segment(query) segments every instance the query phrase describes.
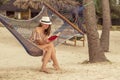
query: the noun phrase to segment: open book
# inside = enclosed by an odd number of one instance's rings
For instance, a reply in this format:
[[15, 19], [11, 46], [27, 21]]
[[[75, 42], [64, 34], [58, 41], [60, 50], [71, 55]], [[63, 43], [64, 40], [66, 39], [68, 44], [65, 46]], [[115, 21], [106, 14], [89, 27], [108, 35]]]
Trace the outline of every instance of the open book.
[[52, 41], [56, 39], [58, 36], [54, 35], [50, 37], [49, 36], [48, 40]]
[[57, 33], [57, 34], [49, 37], [48, 40], [50, 41], [54, 41], [60, 34], [61, 33]]

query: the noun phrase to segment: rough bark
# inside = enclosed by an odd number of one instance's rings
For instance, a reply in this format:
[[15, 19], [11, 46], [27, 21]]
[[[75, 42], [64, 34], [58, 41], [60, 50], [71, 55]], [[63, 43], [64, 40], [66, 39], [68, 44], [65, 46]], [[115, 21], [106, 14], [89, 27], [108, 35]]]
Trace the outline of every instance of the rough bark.
[[111, 20], [110, 13], [109, 0], [102, 0], [102, 6], [103, 20], [103, 24], [101, 37], [100, 42], [101, 40], [101, 45], [104, 51], [107, 52], [109, 51], [109, 42], [110, 34]]
[[89, 62], [93, 62], [91, 63], [96, 62], [102, 62], [107, 61], [106, 56], [105, 58], [104, 52], [101, 47], [100, 44], [99, 33], [98, 35], [97, 28], [97, 24], [96, 19], [95, 8], [94, 3], [91, 3], [90, 5], [89, 3], [93, 0], [84, 0], [84, 4], [85, 4], [89, 4], [89, 5], [85, 7], [84, 15], [85, 17], [87, 33], [88, 44], [89, 54]]

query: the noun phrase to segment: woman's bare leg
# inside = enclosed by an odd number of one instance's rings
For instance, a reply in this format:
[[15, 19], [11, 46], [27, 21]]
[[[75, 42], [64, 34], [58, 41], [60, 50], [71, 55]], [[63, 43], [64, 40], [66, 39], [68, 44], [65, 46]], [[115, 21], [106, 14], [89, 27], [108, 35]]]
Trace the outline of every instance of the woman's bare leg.
[[42, 61], [43, 62], [45, 54], [46, 54], [47, 50], [47, 48], [51, 45], [49, 44], [45, 44], [43, 45], [38, 45], [40, 49], [42, 49], [43, 50]]
[[51, 55], [51, 59], [53, 60], [53, 66], [56, 70], [60, 70], [60, 69], [56, 56], [57, 55], [53, 52]]
[[41, 69], [41, 71], [48, 73], [49, 73], [49, 72], [46, 67], [47, 64], [51, 57], [52, 49], [50, 48], [49, 47], [46, 53], [45, 52], [43, 63]]
[[51, 44], [52, 51], [51, 58], [53, 61], [53, 66], [56, 70], [60, 70], [60, 69], [56, 56], [56, 52], [53, 44]]
[[52, 59], [53, 61], [53, 65], [56, 70], [60, 70], [60, 69], [56, 56], [55, 52], [56, 54], [54, 46], [51, 42], [50, 44], [46, 44], [39, 47], [43, 47], [41, 48], [44, 49], [46, 52], [43, 57], [43, 63], [41, 69], [42, 71], [47, 72], [48, 72], [46, 68], [46, 66], [49, 60]]

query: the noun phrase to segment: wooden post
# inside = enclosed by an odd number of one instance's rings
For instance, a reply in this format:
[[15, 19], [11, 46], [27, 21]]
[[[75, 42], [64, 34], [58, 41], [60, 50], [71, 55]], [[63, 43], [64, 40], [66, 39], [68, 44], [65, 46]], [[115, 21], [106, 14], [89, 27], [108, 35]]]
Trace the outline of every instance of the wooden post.
[[31, 9], [29, 7], [29, 19], [31, 19]]
[[83, 48], [85, 45], [85, 35], [83, 35]]
[[77, 36], [74, 36], [74, 46], [76, 46], [77, 40]]

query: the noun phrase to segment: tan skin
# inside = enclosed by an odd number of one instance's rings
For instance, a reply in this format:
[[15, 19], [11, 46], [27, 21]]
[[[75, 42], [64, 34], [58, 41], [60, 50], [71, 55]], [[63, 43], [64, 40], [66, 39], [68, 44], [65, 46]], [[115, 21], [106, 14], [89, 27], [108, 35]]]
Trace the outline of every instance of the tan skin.
[[41, 44], [37, 46], [41, 47], [39, 48], [42, 49], [43, 49], [44, 53], [42, 60], [42, 64], [41, 69], [42, 72], [49, 73], [48, 69], [46, 68], [47, 64], [49, 61], [50, 60], [54, 61], [53, 62], [53, 66], [55, 69], [56, 70], [60, 70], [60, 68], [56, 57], [56, 53], [55, 48], [52, 42], [48, 40], [48, 37], [49, 35], [44, 34], [44, 31], [50, 27], [48, 24], [41, 24], [40, 28], [39, 26], [35, 28], [37, 29], [35, 29], [38, 33], [43, 34], [46, 36], [46, 37], [43, 43], [43, 41], [40, 41]]

